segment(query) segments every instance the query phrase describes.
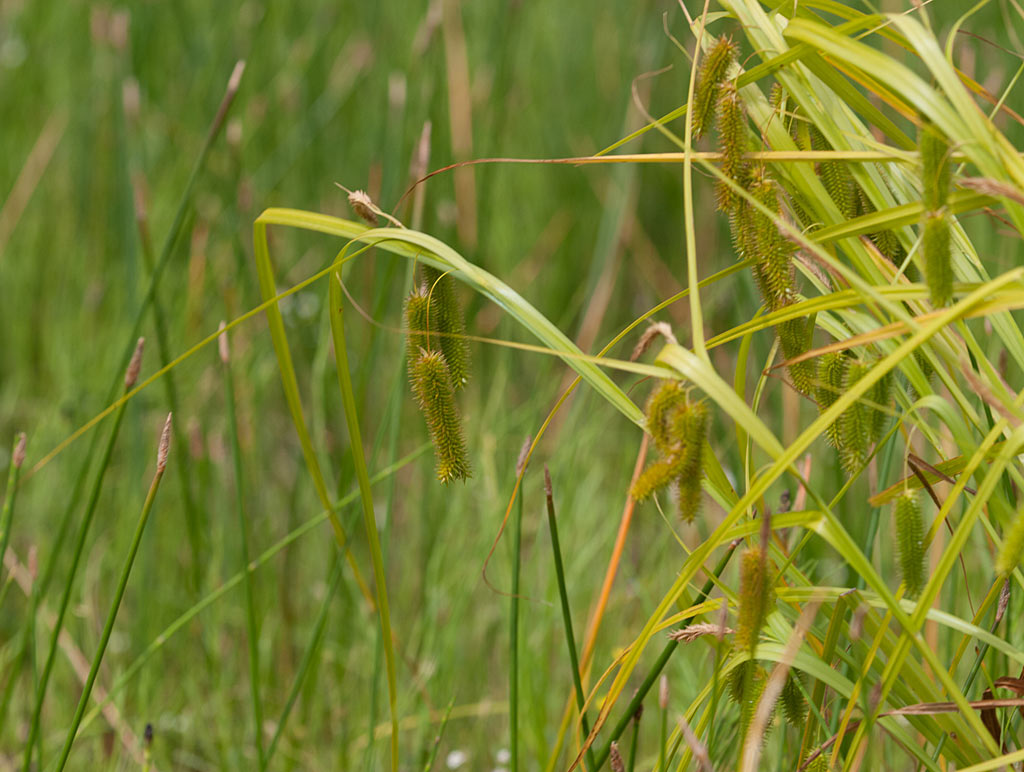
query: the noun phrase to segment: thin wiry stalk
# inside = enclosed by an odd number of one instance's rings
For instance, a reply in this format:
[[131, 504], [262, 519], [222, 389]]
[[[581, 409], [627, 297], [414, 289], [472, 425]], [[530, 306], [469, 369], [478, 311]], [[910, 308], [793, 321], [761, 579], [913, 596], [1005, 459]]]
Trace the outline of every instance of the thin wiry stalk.
[[[557, 584], [559, 592], [565, 636], [570, 660], [571, 671], [584, 738], [589, 735], [590, 729], [585, 708], [585, 697], [580, 677], [580, 670], [564, 573], [561, 550], [559, 542], [550, 473], [545, 465], [545, 487], [547, 514]], [[598, 769], [594, 762], [592, 750], [588, 748], [586, 753], [588, 769]]]
[[[112, 428], [101, 458], [82, 521], [80, 525], [72, 554], [72, 561], [60, 601], [43, 668], [37, 688], [31, 721], [23, 759], [23, 772], [30, 772], [32, 747], [40, 733], [42, 712], [50, 677], [55, 663], [58, 642], [73, 589], [78, 568], [97, 507], [105, 475], [108, 469], [127, 405], [125, 401], [117, 411]], [[138, 377], [143, 341], [140, 337], [137, 343], [124, 380], [124, 392], [130, 392]], [[51, 560], [56, 561], [56, 554]]]
[[[512, 524], [513, 551], [512, 560], [512, 577], [510, 597], [509, 648], [509, 722], [510, 772], [518, 772], [519, 766], [519, 626], [520, 570], [523, 505], [524, 496], [519, 494], [514, 520]], [[520, 452], [516, 471], [520, 487], [522, 483], [527, 455], [533, 441], [528, 437]]]
[[391, 772], [397, 772], [399, 765], [399, 727], [397, 711], [397, 676], [391, 624], [382, 551], [378, 534], [370, 482], [365, 459], [349, 368], [343, 318], [341, 276], [339, 272], [329, 278], [329, 295], [332, 335], [337, 363], [338, 379], [346, 417], [351, 450], [362, 501], [365, 526], [374, 570], [377, 605], [384, 648], [388, 680], [389, 703], [391, 722]]
[[3, 506], [0, 510], [0, 583], [2, 583], [3, 573], [2, 557], [6, 555], [12, 529], [17, 489], [25, 454], [26, 437], [23, 432], [16, 438], [13, 446], [7, 484]]
[[[224, 380], [225, 398], [227, 410], [229, 440], [234, 475], [236, 507], [238, 522], [242, 568], [249, 564], [249, 549], [248, 524], [245, 509], [242, 454], [239, 442], [234, 385], [226, 331], [221, 339], [220, 356]], [[256, 618], [252, 577], [245, 571], [244, 582], [249, 670], [255, 738], [259, 768], [264, 771], [268, 760], [264, 750], [262, 735], [263, 730], [262, 709], [259, 684], [258, 628]]]
[[156, 471], [149, 488], [128, 553], [126, 557], [111, 606], [87, 677], [83, 687], [81, 696], [56, 767], [57, 772], [63, 772], [79, 727], [85, 712], [98, 671], [108, 644], [144, 530], [150, 516], [166, 465], [170, 441], [171, 415], [169, 414], [164, 425], [159, 445]]

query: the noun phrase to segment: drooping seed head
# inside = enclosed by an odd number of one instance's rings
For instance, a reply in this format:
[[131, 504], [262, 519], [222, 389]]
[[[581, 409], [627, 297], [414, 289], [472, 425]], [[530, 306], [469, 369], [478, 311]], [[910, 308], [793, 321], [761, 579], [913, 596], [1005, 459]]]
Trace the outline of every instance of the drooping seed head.
[[[721, 172], [745, 189], [749, 184], [750, 170], [748, 161], [743, 157], [748, 147], [746, 124], [746, 116], [742, 101], [734, 81], [727, 81], [721, 85], [717, 105], [717, 122], [720, 150], [722, 154]], [[742, 199], [730, 186], [719, 180], [716, 184], [716, 198], [718, 209], [725, 212], [733, 211]]]
[[[818, 370], [815, 397], [818, 405], [819, 413], [823, 413], [832, 406], [842, 393], [846, 379], [846, 371], [849, 365], [849, 359], [844, 352], [829, 352], [818, 358]], [[826, 428], [825, 435], [828, 443], [837, 450], [840, 446], [839, 429], [838, 419]]]
[[931, 122], [924, 122], [919, 132], [919, 149], [921, 157], [921, 177], [922, 197], [926, 211], [935, 211], [945, 206], [949, 194], [952, 170], [949, 160], [950, 146], [944, 135]]
[[452, 378], [453, 388], [460, 389], [468, 382], [470, 363], [469, 345], [465, 337], [466, 331], [463, 312], [455, 290], [455, 282], [450, 273], [444, 273], [430, 266], [423, 265], [423, 273], [430, 305], [431, 327], [439, 333], [437, 344], [445, 356]]
[[767, 576], [765, 554], [760, 546], [753, 546], [744, 551], [741, 557], [740, 572], [740, 586], [736, 641], [736, 646], [753, 651], [756, 647], [760, 631], [773, 600], [774, 593]]
[[436, 344], [436, 337], [430, 336], [432, 320], [430, 316], [430, 308], [426, 285], [421, 285], [412, 290], [410, 294], [406, 299], [404, 311], [407, 342], [407, 361], [411, 367], [421, 349], [432, 350], [432, 344]]
[[456, 408], [448, 366], [441, 352], [421, 350], [412, 367], [412, 383], [415, 396], [426, 421], [435, 449], [438, 479], [446, 483], [456, 479], [467, 479], [470, 475], [470, 467], [461, 424]]
[[1009, 527], [1004, 533], [1003, 545], [999, 553], [996, 563], [996, 572], [1001, 575], [1008, 575], [1020, 564], [1022, 555], [1024, 551], [1024, 510], [1020, 510]]
[[690, 113], [693, 127], [692, 133], [695, 140], [700, 138], [709, 128], [714, 107], [717, 100], [720, 85], [727, 75], [730, 68], [736, 60], [738, 49], [735, 43], [726, 36], [721, 36], [701, 63], [695, 85], [693, 103]]
[[[853, 473], [863, 466], [870, 446], [873, 423], [872, 408], [862, 399], [858, 399], [839, 418], [839, 446], [841, 461], [848, 472]], [[870, 369], [867, 364], [853, 359], [847, 367], [843, 388], [844, 392], [850, 390]]]
[[802, 728], [807, 714], [807, 704], [800, 687], [800, 677], [791, 669], [787, 675], [786, 681], [780, 696], [784, 715], [788, 723], [795, 728]]
[[894, 505], [894, 524], [896, 533], [900, 573], [906, 589], [906, 596], [910, 599], [916, 599], [925, 585], [925, 566], [924, 523], [922, 513], [915, 493], [908, 490], [898, 497]]
[[932, 304], [937, 307], [946, 306], [953, 297], [953, 274], [951, 258], [951, 232], [948, 217], [941, 211], [927, 213], [925, 217], [921, 248], [924, 258], [926, 279]]

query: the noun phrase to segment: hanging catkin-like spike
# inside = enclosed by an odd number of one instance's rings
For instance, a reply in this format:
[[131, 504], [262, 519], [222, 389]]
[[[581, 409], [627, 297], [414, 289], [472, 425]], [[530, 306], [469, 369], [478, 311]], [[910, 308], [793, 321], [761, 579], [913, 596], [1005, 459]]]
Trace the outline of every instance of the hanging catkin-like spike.
[[458, 390], [468, 382], [470, 359], [468, 342], [465, 338], [465, 324], [461, 307], [455, 292], [454, 279], [449, 275], [424, 264], [423, 273], [430, 301], [432, 331], [438, 331], [438, 345], [446, 360], [451, 374], [453, 387]]
[[732, 698], [740, 707], [739, 729], [741, 738], [745, 737], [747, 731], [754, 716], [767, 682], [767, 677], [763, 669], [754, 660], [748, 660], [732, 670], [729, 675], [729, 687]]
[[740, 574], [740, 585], [737, 630], [735, 638], [736, 645], [742, 649], [755, 650], [761, 628], [766, 617], [773, 598], [773, 590], [768, 581], [764, 554], [761, 546], [753, 546], [744, 551], [741, 557]]
[[676, 422], [676, 432], [681, 444], [679, 452], [680, 470], [677, 476], [679, 487], [679, 507], [681, 519], [688, 523], [694, 520], [699, 511], [701, 500], [701, 483], [703, 476], [703, 464], [709, 415], [706, 403], [702, 401], [689, 404], [680, 412]]
[[682, 466], [680, 459], [676, 458], [669, 458], [654, 462], [647, 466], [636, 480], [631, 489], [631, 495], [633, 499], [639, 502], [645, 501], [658, 491], [666, 487], [680, 475]]
[[[782, 235], [774, 219], [754, 211], [751, 226], [750, 245], [760, 268], [765, 303], [773, 310], [788, 302], [793, 293], [794, 270], [792, 259], [794, 244]], [[764, 165], [759, 165], [752, 170], [749, 190], [754, 197], [777, 217], [781, 210], [774, 181], [768, 175]]]
[[[831, 161], [825, 161], [818, 164], [819, 175], [829, 195], [845, 219], [851, 219], [857, 215], [857, 194], [858, 188], [846, 163]], [[816, 126], [810, 125], [811, 146], [813, 150], [828, 151], [833, 149], [831, 145]]]
[[429, 303], [426, 286], [422, 285], [412, 290], [407, 298], [404, 311], [407, 336], [407, 361], [411, 371], [412, 364], [417, 357], [420, 349], [431, 350], [431, 343], [436, 343], [436, 338], [428, 341], [431, 321], [429, 311]]
[[867, 394], [867, 398], [871, 403], [871, 425], [870, 438], [871, 442], [877, 442], [883, 435], [888, 425], [890, 416], [888, 410], [892, 395], [892, 389], [894, 381], [894, 375], [892, 369], [880, 378]]
[[[815, 396], [820, 413], [824, 413], [828, 408], [832, 406], [842, 393], [846, 379], [846, 373], [849, 363], [849, 358], [842, 352], [830, 352], [821, 356], [818, 360], [817, 384], [815, 390]], [[825, 431], [826, 439], [831, 446], [838, 449], [840, 445], [839, 428], [838, 420], [828, 426]]]
[[921, 247], [924, 258], [926, 277], [932, 304], [936, 306], [946, 306], [953, 297], [953, 275], [951, 261], [951, 233], [948, 219], [943, 211], [926, 213]]
[[950, 189], [952, 169], [949, 162], [950, 148], [944, 136], [931, 123], [924, 123], [919, 133], [919, 146], [922, 168], [922, 198], [926, 211], [937, 211], [946, 205]]
[[467, 479], [470, 475], [470, 467], [460, 420], [456, 409], [450, 374], [446, 360], [440, 352], [421, 349], [411, 368], [411, 375], [413, 390], [428, 427], [435, 449], [438, 479], [445, 483], [457, 479]]
[[[863, 466], [870, 445], [872, 429], [872, 408], [859, 398], [840, 416], [839, 429], [839, 445], [841, 461], [848, 472], [853, 473]], [[847, 368], [843, 390], [847, 391], [867, 373], [870, 367], [860, 361], [851, 361]]]
[[[776, 326], [776, 330], [784, 356], [788, 359], [792, 359], [803, 354], [808, 350], [809, 336], [809, 321], [804, 318], [797, 318], [782, 322]], [[787, 368], [794, 386], [803, 394], [810, 395], [814, 384], [815, 372], [815, 364], [813, 360], [807, 359], [791, 365]]]
[[800, 687], [800, 676], [791, 669], [787, 675], [786, 681], [780, 696], [784, 715], [788, 723], [795, 728], [802, 728], [807, 714], [807, 704]]
[[1018, 512], [1009, 528], [1004, 533], [1004, 541], [996, 562], [996, 572], [1001, 575], [1007, 575], [1020, 564], [1022, 553], [1024, 553], [1024, 510]]
[[[717, 113], [717, 122], [720, 151], [722, 155], [721, 169], [724, 174], [745, 189], [749, 183], [749, 163], [744, 157], [747, 147], [746, 120], [743, 104], [734, 81], [727, 81], [721, 85]], [[716, 180], [716, 198], [718, 209], [727, 212], [732, 212], [742, 199], [731, 187], [721, 180]]]
[[672, 454], [674, 445], [676, 441], [671, 432], [671, 422], [673, 413], [685, 404], [686, 398], [685, 388], [681, 382], [674, 380], [664, 380], [661, 384], [652, 394], [647, 403], [646, 416], [647, 431], [655, 441], [656, 446], [661, 453], [666, 456]]
[[907, 490], [897, 498], [894, 507], [894, 522], [896, 533], [900, 571], [906, 590], [906, 596], [910, 599], [916, 599], [925, 583], [924, 523], [921, 510], [915, 493]]
[[693, 103], [691, 111], [693, 140], [698, 140], [710, 126], [714, 107], [717, 100], [720, 86], [727, 74], [730, 67], [737, 59], [737, 46], [729, 37], [721, 36], [702, 61], [695, 86]]

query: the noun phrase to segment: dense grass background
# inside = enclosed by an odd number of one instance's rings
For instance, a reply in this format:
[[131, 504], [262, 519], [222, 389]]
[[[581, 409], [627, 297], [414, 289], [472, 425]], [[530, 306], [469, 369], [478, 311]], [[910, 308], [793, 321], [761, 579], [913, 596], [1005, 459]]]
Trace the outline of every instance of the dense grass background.
[[[291, 206], [350, 216], [338, 183], [367, 190], [389, 211], [410, 182], [410, 165], [423, 125], [431, 122], [430, 168], [485, 155], [555, 157], [594, 153], [643, 123], [630, 90], [657, 116], [685, 102], [690, 62], [665, 35], [665, 26], [690, 48], [692, 40], [675, 3], [389, 3], [249, 2], [100, 4], [0, 3], [0, 314], [0, 439], [29, 432], [29, 468], [104, 407], [150, 273], [140, 241], [133, 200], [140, 196], [157, 252], [167, 235], [191, 169], [236, 60], [248, 61], [239, 95], [203, 170], [158, 295], [173, 357], [260, 302], [251, 246], [251, 222], [267, 206]], [[463, 401], [475, 474], [469, 484], [440, 488], [424, 455], [379, 487], [378, 515], [388, 520], [389, 589], [398, 644], [404, 768], [419, 767], [449, 701], [455, 706], [440, 749], [468, 752], [468, 769], [491, 769], [506, 746], [506, 598], [484, 583], [480, 573], [506, 509], [518, 451], [568, 383], [565, 366], [549, 357], [474, 344], [475, 376]], [[468, 198], [457, 192], [457, 175], [443, 174], [426, 184], [423, 227], [520, 291], [585, 350], [595, 350], [632, 319], [686, 284], [677, 166], [561, 167], [477, 166]], [[176, 441], [184, 450], [169, 470], [99, 680], [107, 687], [168, 624], [237, 572], [241, 560], [221, 371], [213, 346], [174, 368]], [[154, 763], [161, 769], [251, 769], [255, 758], [241, 587], [207, 608], [162, 647], [114, 701], [132, 731], [154, 726]], [[346, 571], [329, 609], [326, 635], [273, 763], [276, 769], [376, 768], [385, 764], [387, 743], [370, 732], [388, 718], [377, 654], [377, 626]], [[573, 398], [545, 439], [539, 459], [551, 467], [578, 637], [603, 577], [642, 435], [636, 428], [584, 388]], [[259, 317], [240, 326], [232, 337], [251, 554], [260, 553], [320, 511], [284, 403], [266, 323]], [[65, 626], [76, 645], [90, 658], [147, 484], [169, 396], [158, 382], [131, 401]], [[347, 287], [373, 322], [349, 313], [349, 345], [371, 472], [387, 467], [387, 434], [398, 421], [399, 458], [421, 447], [427, 435], [410, 399], [403, 396], [398, 417], [387, 411], [404, 342], [398, 333], [406, 263], [381, 252], [354, 264]], [[524, 484], [523, 768], [545, 763], [570, 686], [543, 512], [540, 463], [533, 464]], [[272, 730], [308, 644], [337, 553], [323, 523], [254, 573], [264, 714]], [[706, 521], [687, 528], [648, 505], [639, 509], [595, 657], [599, 672], [634, 637], [670, 582], [686, 548], [712, 528], [721, 511], [709, 503]], [[340, 493], [354, 489], [321, 289], [302, 292], [282, 305], [314, 436]], [[11, 546], [23, 562], [34, 548], [41, 566], [57, 560], [56, 580], [45, 601], [55, 604], [66, 560], [51, 547], [92, 433], [22, 480]], [[964, 70], [999, 95], [1018, 65], [1024, 23], [1010, 3], [993, 2], [972, 19], [956, 47]], [[326, 266], [340, 246], [328, 239], [278, 229], [271, 234], [282, 289]], [[702, 294], [706, 330], [718, 333], [750, 317], [760, 304], [751, 279], [744, 273]], [[61, 654], [44, 712], [43, 760], [52, 761], [78, 699], [79, 681]], [[709, 182], [699, 179], [696, 200], [702, 276], [733, 262], [724, 221], [714, 215]], [[98, 718], [75, 745], [71, 768], [131, 768], [123, 737]], [[982, 216], [964, 221], [992, 275], [1021, 261], [1020, 241], [1005, 238], [994, 221]], [[0, 765], [20, 759], [32, 694], [21, 680], [0, 739]], [[685, 706], [705, 683], [707, 649], [670, 662], [673, 700]], [[28, 603], [13, 587], [0, 614], [0, 673], [13, 655]], [[483, 300], [466, 297], [472, 334], [523, 340], [523, 334]], [[760, 414], [784, 438], [800, 407], [776, 379], [769, 383]], [[805, 555], [822, 585], [852, 581], [827, 549], [814, 545]], [[731, 430], [715, 427], [711, 445], [727, 471], [740, 468]], [[865, 478], [836, 511], [859, 537], [857, 506], [876, 486]], [[356, 501], [343, 510], [360, 565], [369, 567]], [[487, 571], [494, 588], [507, 590], [510, 557], [503, 541]], [[147, 314], [145, 376], [159, 366], [153, 317]], [[662, 314], [686, 341], [688, 309], [680, 302]], [[957, 3], [935, 2], [931, 11], [938, 30], [953, 22]], [[736, 346], [715, 350], [714, 362], [728, 380], [735, 367]], [[653, 763], [657, 725], [644, 723], [640, 757]], [[764, 361], [772, 341], [767, 334], [753, 341], [751, 368]], [[629, 150], [673, 149], [653, 132]], [[814, 475], [838, 477], [823, 451]], [[1020, 148], [1021, 126], [996, 121]], [[945, 591], [952, 608], [961, 589], [952, 581]], [[987, 545], [973, 544], [987, 570]], [[627, 391], [640, 379], [616, 376]], [[0, 470], [10, 462], [2, 440]]]

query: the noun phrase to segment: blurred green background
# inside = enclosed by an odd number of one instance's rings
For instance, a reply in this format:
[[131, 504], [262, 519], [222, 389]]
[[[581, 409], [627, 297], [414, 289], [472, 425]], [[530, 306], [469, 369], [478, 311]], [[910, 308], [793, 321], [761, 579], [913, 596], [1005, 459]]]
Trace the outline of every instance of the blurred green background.
[[[0, 471], [9, 465], [7, 438], [29, 432], [29, 468], [103, 408], [150, 276], [135, 213], [141, 210], [158, 254], [235, 62], [247, 61], [238, 96], [203, 168], [158, 294], [173, 357], [260, 302], [251, 245], [252, 220], [267, 206], [289, 206], [351, 217], [338, 183], [367, 190], [389, 212], [409, 185], [417, 143], [429, 122], [429, 168], [487, 156], [560, 157], [595, 153], [644, 122], [633, 98], [657, 116], [685, 102], [690, 63], [667, 33], [693, 46], [676, 2], [277, 2], [65, 3], [1, 0], [0, 25]], [[382, 484], [377, 514], [388, 520], [389, 579], [399, 651], [404, 767], [414, 769], [433, 740], [439, 712], [453, 699], [457, 710], [440, 748], [468, 752], [467, 769], [492, 769], [506, 745], [506, 601], [480, 575], [505, 511], [518, 452], [568, 383], [565, 366], [548, 358], [474, 343], [475, 377], [462, 400], [475, 474], [469, 484], [441, 488], [425, 455], [396, 475], [393, 501]], [[509, 283], [589, 352], [684, 283], [681, 175], [674, 166], [598, 167], [487, 165], [427, 182], [422, 227]], [[169, 623], [237, 572], [240, 562], [221, 375], [213, 346], [174, 368], [176, 465], [164, 485], [99, 680], [108, 686]], [[235, 588], [168, 641], [113, 702], [135, 734], [152, 722], [156, 765], [170, 769], [250, 769], [254, 761], [242, 594]], [[554, 477], [579, 638], [601, 583], [641, 439], [635, 427], [584, 390], [573, 398], [540, 450]], [[387, 718], [380, 679], [372, 700], [377, 628], [346, 571], [318, 657], [278, 749], [277, 769], [373, 768], [385, 758], [387, 741], [368, 742], [370, 729]], [[232, 337], [244, 459], [245, 508], [255, 554], [267, 548], [320, 511], [287, 412], [266, 324], [260, 316], [240, 326]], [[372, 320], [349, 314], [349, 344], [372, 472], [389, 464], [387, 434], [397, 424], [399, 458], [423, 445], [427, 433], [408, 396], [396, 417], [386, 409], [394, 390], [405, 390], [399, 329], [407, 263], [373, 252], [346, 273], [347, 288]], [[66, 626], [85, 656], [91, 656], [153, 463], [157, 433], [168, 408], [166, 385], [157, 382], [130, 403]], [[265, 719], [271, 734], [313, 629], [337, 550], [322, 524], [255, 572]], [[539, 463], [526, 479], [523, 750], [530, 769], [544, 761], [570, 688], [544, 525]], [[340, 492], [355, 487], [333, 369], [322, 282], [283, 304], [313, 437]], [[684, 549], [653, 506], [639, 511], [597, 651], [599, 670], [629, 641], [663, 592]], [[77, 441], [23, 481], [12, 548], [23, 562], [34, 548], [41, 566], [56, 559], [59, 589], [64, 558], [51, 543], [92, 435]], [[999, 1], [971, 19], [970, 28], [996, 45], [963, 35], [956, 49], [969, 73], [998, 94], [1019, 62], [1021, 19]], [[342, 244], [278, 229], [270, 242], [281, 289], [326, 266]], [[755, 312], [760, 300], [744, 274], [703, 295], [706, 330], [718, 333]], [[72, 756], [72, 768], [133, 768], [123, 735], [99, 719], [87, 727]], [[44, 715], [44, 750], [51, 761], [78, 698], [79, 682], [61, 654]], [[714, 215], [709, 184], [696, 187], [702, 275], [733, 263], [725, 223]], [[494, 306], [466, 296], [471, 334], [525, 340]], [[31, 700], [23, 679], [0, 741], [0, 765], [19, 753]], [[15, 588], [0, 617], [0, 672], [12, 653], [27, 601]], [[681, 701], [700, 689], [703, 660], [675, 658], [671, 678]], [[494, 588], [508, 589], [508, 548], [500, 543], [487, 575]], [[370, 566], [355, 506], [343, 511], [361, 566]], [[152, 314], [147, 313], [145, 376], [159, 368]], [[626, 148], [632, 152], [675, 149], [654, 131]], [[660, 315], [688, 339], [687, 308], [678, 304]], [[936, 0], [932, 18], [947, 28], [962, 4]], [[730, 436], [712, 438], [726, 469], [735, 455]], [[720, 349], [715, 364], [730, 379], [736, 350]], [[784, 397], [777, 384], [766, 395], [767, 416]], [[763, 362], [772, 340], [755, 343], [752, 362]], [[612, 355], [626, 357], [634, 341], [628, 338]]]

